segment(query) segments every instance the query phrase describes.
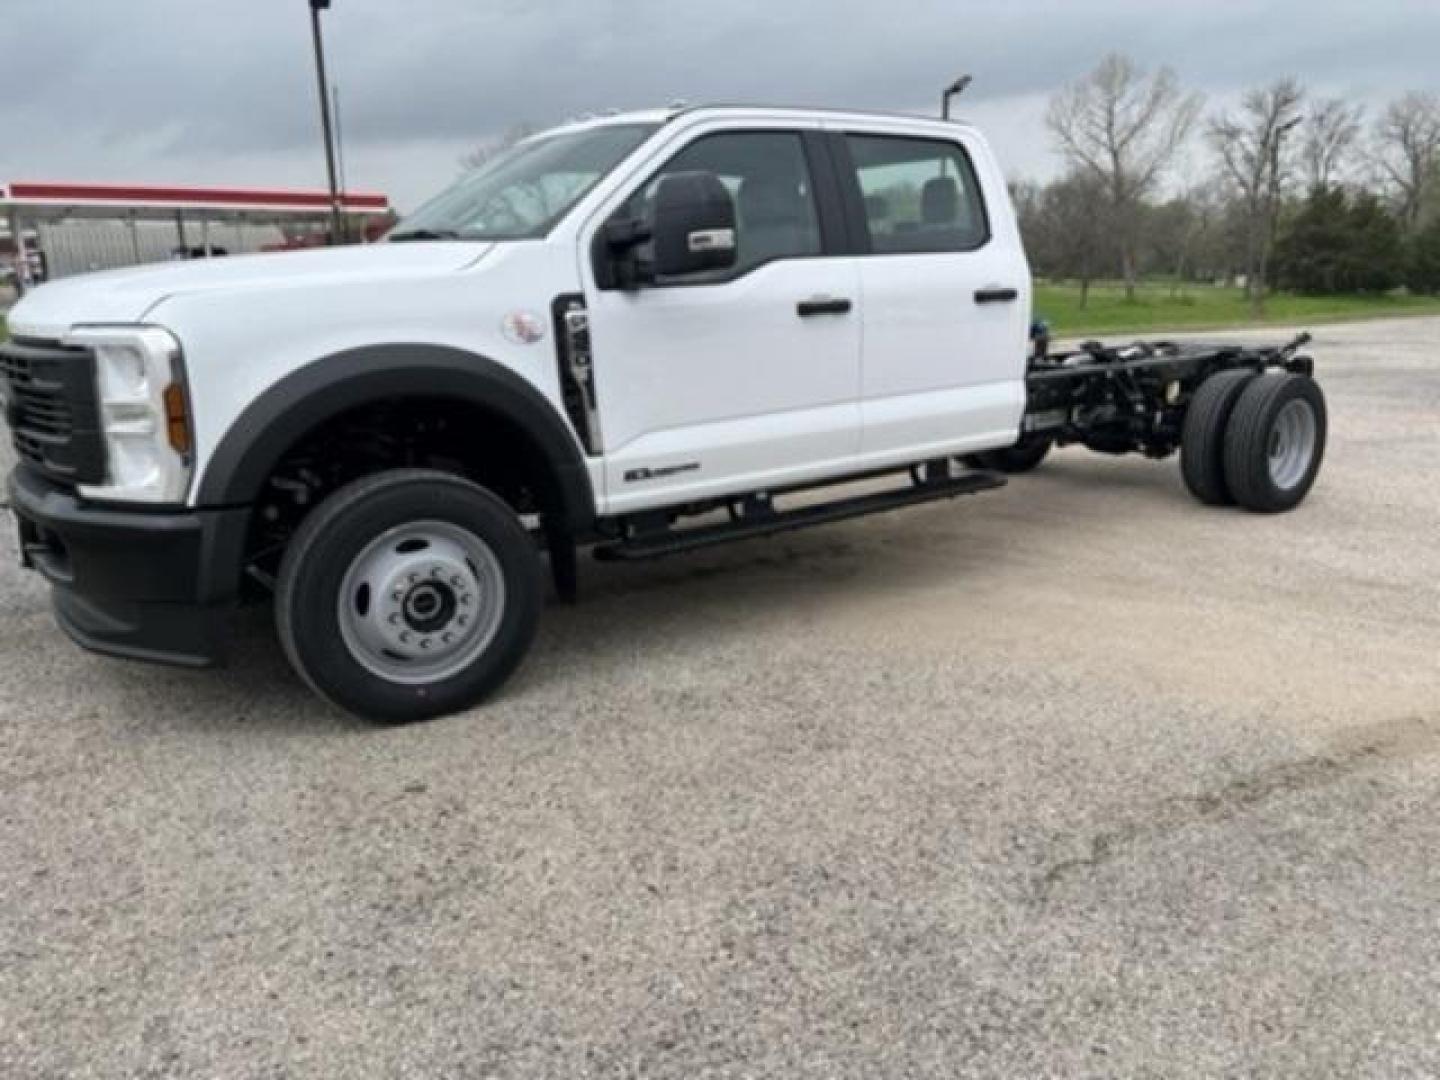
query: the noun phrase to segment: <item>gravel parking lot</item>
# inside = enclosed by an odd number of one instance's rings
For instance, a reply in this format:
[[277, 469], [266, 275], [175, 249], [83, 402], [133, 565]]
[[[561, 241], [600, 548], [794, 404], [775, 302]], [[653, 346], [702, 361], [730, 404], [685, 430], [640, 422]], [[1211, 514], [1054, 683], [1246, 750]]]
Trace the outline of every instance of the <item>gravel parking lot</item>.
[[537, 651], [498, 703], [469, 715], [407, 730], [363, 727], [321, 706], [289, 672], [255, 611], [229, 671], [192, 674], [92, 658], [61, 640], [39, 581], [18, 570], [13, 534], [0, 541], [0, 1076], [578, 1077], [1411, 1076], [1440, 1074], [1440, 490], [1440, 319], [1323, 327], [1313, 348], [1333, 410], [1329, 462], [1308, 504], [1278, 519], [1204, 509], [1184, 495], [1176, 466], [1066, 452], [1001, 492], [641, 567], [586, 567], [583, 603], [549, 611]]

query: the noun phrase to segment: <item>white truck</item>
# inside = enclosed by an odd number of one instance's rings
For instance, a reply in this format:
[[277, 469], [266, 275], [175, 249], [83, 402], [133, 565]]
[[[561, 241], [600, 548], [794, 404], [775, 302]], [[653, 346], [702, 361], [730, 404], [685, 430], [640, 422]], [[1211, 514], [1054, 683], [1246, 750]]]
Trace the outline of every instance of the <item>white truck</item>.
[[[527, 140], [427, 204], [376, 245], [157, 266], [76, 278], [42, 287], [14, 307], [0, 355], [0, 390], [20, 461], [7, 486], [25, 563], [51, 582], [58, 624], [79, 644], [102, 653], [203, 667], [223, 659], [229, 610], [248, 598], [271, 602], [281, 643], [298, 673], [333, 704], [372, 718], [408, 722], [475, 705], [514, 672], [531, 643], [544, 599], [544, 557], [562, 600], [575, 598], [578, 549], [611, 559], [648, 558], [993, 488], [1063, 443], [1160, 458], [1180, 449], [1184, 480], [1202, 501], [1278, 512], [1301, 502], [1320, 468], [1326, 411], [1301, 339], [1281, 348], [1095, 344], [1061, 356], [1030, 346], [1030, 272], [1000, 169], [980, 133], [963, 123], [867, 113], [707, 106], [619, 115], [562, 127]], [[818, 500], [815, 489], [884, 476], [895, 484]]]

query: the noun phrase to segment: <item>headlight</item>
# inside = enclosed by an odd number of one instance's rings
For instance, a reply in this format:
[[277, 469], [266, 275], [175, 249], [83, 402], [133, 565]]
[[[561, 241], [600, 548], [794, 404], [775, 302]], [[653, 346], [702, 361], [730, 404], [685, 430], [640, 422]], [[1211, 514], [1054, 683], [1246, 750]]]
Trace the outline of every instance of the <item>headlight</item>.
[[80, 494], [93, 499], [149, 503], [183, 503], [192, 474], [193, 438], [180, 344], [168, 331], [155, 327], [80, 327], [71, 331], [64, 344], [89, 348], [94, 355], [99, 420], [107, 452], [107, 477], [104, 485], [81, 486]]

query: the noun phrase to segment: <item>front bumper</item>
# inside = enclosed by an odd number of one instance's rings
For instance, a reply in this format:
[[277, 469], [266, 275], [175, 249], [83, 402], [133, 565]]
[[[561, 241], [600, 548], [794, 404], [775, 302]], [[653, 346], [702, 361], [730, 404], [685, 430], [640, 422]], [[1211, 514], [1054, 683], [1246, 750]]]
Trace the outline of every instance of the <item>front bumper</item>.
[[60, 627], [82, 647], [110, 655], [197, 667], [219, 663], [224, 655], [230, 611], [239, 596], [241, 562], [249, 515], [248, 509], [157, 511], [104, 507], [85, 501], [22, 465], [12, 473], [8, 485], [10, 505], [18, 521], [23, 564], [41, 574], [51, 584], [55, 611]]

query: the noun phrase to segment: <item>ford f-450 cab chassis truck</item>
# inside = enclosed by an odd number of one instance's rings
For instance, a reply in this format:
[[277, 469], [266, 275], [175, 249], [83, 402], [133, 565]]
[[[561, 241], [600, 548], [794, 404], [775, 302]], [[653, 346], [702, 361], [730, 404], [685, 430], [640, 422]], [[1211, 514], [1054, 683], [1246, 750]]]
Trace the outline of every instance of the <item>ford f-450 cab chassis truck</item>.
[[[1161, 458], [1179, 450], [1185, 484], [1202, 502], [1286, 511], [1304, 499], [1322, 462], [1326, 408], [1301, 339], [1281, 348], [1148, 344], [1056, 354], [1030, 343], [1030, 274], [1002, 175], [981, 134], [963, 123], [876, 114], [713, 106], [623, 115], [574, 124], [528, 139], [416, 212], [381, 244], [160, 266], [87, 276], [43, 286], [14, 307], [0, 355], [0, 390], [20, 461], [7, 486], [25, 563], [50, 582], [58, 624], [81, 645], [107, 654], [199, 666], [222, 659], [230, 609], [251, 596], [268, 600], [293, 667], [320, 695], [357, 714], [401, 722], [464, 710], [500, 686], [526, 655], [543, 605], [545, 558], [561, 598], [575, 597], [578, 549], [612, 560], [650, 558], [980, 491], [1034, 466], [1058, 443]], [[820, 489], [887, 476], [857, 494]]]

